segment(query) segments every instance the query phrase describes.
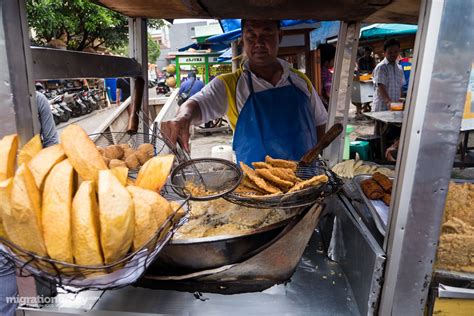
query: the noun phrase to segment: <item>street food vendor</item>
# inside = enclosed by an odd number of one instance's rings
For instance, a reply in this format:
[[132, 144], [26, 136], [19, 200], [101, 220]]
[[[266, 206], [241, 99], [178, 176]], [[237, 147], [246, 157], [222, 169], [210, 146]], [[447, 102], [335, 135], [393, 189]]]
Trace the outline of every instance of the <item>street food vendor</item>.
[[320, 98], [308, 78], [302, 73], [292, 68], [289, 63], [277, 57], [279, 44], [282, 38], [279, 20], [241, 20], [244, 52], [246, 59], [236, 72], [219, 76], [181, 106], [174, 120], [162, 122], [161, 130], [174, 143], [178, 142], [189, 152], [189, 124], [200, 124], [226, 115], [234, 132], [233, 146], [238, 161], [242, 161], [248, 164], [257, 161], [263, 161], [266, 155], [282, 159], [300, 160], [303, 154], [315, 145], [324, 132], [328, 115]]
[[400, 101], [403, 86], [405, 82], [404, 72], [397, 61], [400, 53], [400, 42], [394, 39], [389, 39], [384, 44], [384, 53], [385, 57], [375, 68], [373, 72], [373, 78], [376, 89], [373, 103], [375, 112], [390, 110], [390, 106], [391, 102], [396, 102]]

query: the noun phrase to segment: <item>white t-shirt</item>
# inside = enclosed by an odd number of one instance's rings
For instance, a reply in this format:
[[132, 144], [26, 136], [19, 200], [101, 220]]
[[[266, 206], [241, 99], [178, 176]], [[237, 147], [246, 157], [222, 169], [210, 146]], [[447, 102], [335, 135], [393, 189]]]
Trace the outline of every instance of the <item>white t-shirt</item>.
[[[275, 86], [263, 79], [257, 77], [255, 74], [251, 73], [254, 92], [259, 92], [270, 89], [283, 87], [291, 84], [288, 79], [289, 75], [294, 85], [306, 94], [310, 98], [312, 110], [316, 126], [319, 126], [327, 123], [328, 115], [326, 110], [320, 98], [315, 92], [314, 86], [311, 94], [308, 90], [307, 82], [297, 74], [290, 70], [290, 64], [281, 59], [278, 59], [283, 69], [283, 73], [281, 78]], [[229, 106], [224, 82], [218, 79], [214, 79], [199, 92], [190, 98], [198, 103], [202, 114], [202, 120], [194, 123], [197, 125], [225, 116]], [[247, 71], [250, 71], [247, 62], [243, 66], [244, 71], [237, 82], [236, 104], [239, 114], [250, 94]]]

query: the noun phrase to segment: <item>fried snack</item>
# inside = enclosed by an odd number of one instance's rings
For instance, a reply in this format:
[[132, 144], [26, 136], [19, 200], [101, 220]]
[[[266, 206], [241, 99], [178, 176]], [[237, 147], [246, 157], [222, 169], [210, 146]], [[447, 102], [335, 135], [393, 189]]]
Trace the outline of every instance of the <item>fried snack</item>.
[[123, 186], [127, 185], [128, 175], [128, 169], [125, 164], [125, 166], [118, 166], [110, 169], [111, 171], [116, 177], [120, 182]]
[[168, 155], [162, 155], [154, 157], [149, 160], [143, 165], [138, 174], [136, 181], [136, 185], [141, 187], [159, 192], [165, 183], [167, 178], [170, 173], [174, 160], [174, 155], [170, 154]]
[[124, 149], [124, 153], [123, 158], [125, 160], [131, 155], [135, 153], [135, 149], [134, 151], [133, 149], [129, 147], [129, 148]]
[[392, 182], [388, 177], [381, 173], [377, 172], [375, 172], [372, 177], [383, 189], [385, 191], [388, 193], [390, 193], [391, 192], [393, 183]]
[[42, 227], [44, 240], [49, 257], [56, 260], [73, 263], [73, 250], [71, 228], [71, 208], [74, 192], [74, 169], [67, 158], [54, 166], [45, 180], [44, 189], [42, 197]]
[[102, 156], [103, 156], [105, 151], [103, 150], [105, 149], [99, 146], [97, 146], [97, 149]]
[[312, 178], [299, 183], [298, 183], [289, 190], [288, 193], [298, 191], [306, 188], [311, 186], [315, 186], [321, 183], [325, 183], [328, 182], [328, 177], [325, 175], [319, 175], [312, 177]]
[[135, 206], [135, 225], [132, 249], [134, 251], [139, 249], [146, 244], [150, 239], [164, 223], [171, 212], [171, 207], [167, 201], [163, 204], [163, 199], [157, 192], [130, 185], [127, 189], [131, 195]]
[[34, 178], [26, 164], [24, 162], [17, 170], [13, 179], [13, 183], [11, 189], [11, 203], [10, 214], [4, 214], [5, 226], [8, 236], [11, 241], [24, 249], [35, 253], [41, 256], [47, 256], [46, 248], [43, 237], [43, 230], [41, 222], [41, 194], [36, 185]]
[[122, 159], [124, 154], [124, 150], [120, 146], [116, 145], [111, 145], [104, 148], [104, 156], [112, 160], [113, 159]]
[[100, 240], [105, 262], [107, 264], [112, 263], [122, 258], [128, 251], [132, 245], [134, 234], [135, 223], [134, 206], [132, 198], [128, 191], [113, 174], [110, 170], [103, 170], [99, 171], [98, 184], [99, 217], [100, 229]]
[[79, 187], [73, 199], [71, 212], [71, 216], [73, 255], [76, 264], [83, 265], [103, 265], [103, 258], [99, 238], [99, 230], [100, 232], [99, 221], [98, 204], [95, 189], [95, 184], [91, 181], [84, 181]]
[[154, 148], [152, 144], [144, 143], [146, 144], [141, 144], [137, 149], [137, 151], [140, 151], [146, 153], [149, 157], [153, 157], [154, 155]]
[[44, 149], [39, 152], [28, 164], [28, 166], [34, 176], [37, 187], [42, 190], [44, 181], [50, 171], [57, 164], [62, 161], [66, 158], [62, 145], [58, 144]]
[[262, 193], [261, 191], [250, 188], [243, 185], [241, 185], [237, 188], [236, 188], [234, 192], [240, 194], [238, 195], [247, 196], [256, 196], [254, 195], [260, 196], [266, 194], [266, 192]]
[[388, 206], [390, 206], [391, 200], [391, 194], [387, 193], [385, 193], [382, 198], [382, 201]]
[[128, 156], [125, 161], [126, 165], [129, 169], [135, 169], [139, 168], [140, 164], [140, 163], [135, 153], [133, 153]]
[[120, 146], [124, 151], [131, 148], [129, 144], [118, 144], [118, 146]]
[[96, 182], [97, 184], [99, 171], [108, 169], [106, 164], [96, 146], [82, 128], [72, 123], [63, 130], [60, 137], [62, 146], [65, 153], [71, 164], [83, 180], [90, 180]]
[[272, 173], [272, 174], [282, 179], [283, 180], [289, 181], [295, 184], [299, 182], [302, 182], [303, 180], [297, 177], [292, 169], [288, 168], [277, 168], [273, 167], [268, 170]]
[[268, 169], [256, 169], [255, 172], [264, 179], [269, 181], [280, 189], [285, 192], [289, 190], [294, 184], [293, 182], [287, 181], [280, 178], [271, 173], [272, 172]]
[[240, 165], [245, 174], [260, 188], [269, 193], [273, 194], [277, 193], [281, 193], [283, 192], [279, 189], [268, 183], [263, 179], [257, 175], [255, 171], [243, 162], [240, 162]]
[[375, 180], [371, 179], [368, 179], [361, 181], [360, 185], [365, 195], [371, 200], [382, 199], [385, 193], [383, 190]]
[[25, 164], [29, 162], [33, 157], [41, 151], [42, 147], [42, 143], [41, 138], [39, 134], [37, 134], [27, 142], [21, 149], [18, 154], [17, 159], [17, 166], [20, 166], [25, 163]]
[[109, 168], [122, 167], [127, 167], [127, 165], [124, 161], [117, 159], [112, 159], [111, 161], [110, 159], [109, 165], [108, 163]]
[[265, 158], [265, 162], [269, 164], [274, 167], [288, 168], [294, 170], [292, 171], [296, 171], [297, 167], [297, 162], [288, 160], [279, 159], [275, 159], [267, 155]]
[[272, 168], [273, 167], [269, 164], [265, 162], [252, 162], [252, 166], [256, 169], [261, 169], [265, 168], [266, 169]]
[[17, 151], [18, 147], [18, 136], [15, 134], [11, 135], [4, 136], [0, 141], [0, 181], [3, 181], [14, 176], [16, 156]]
[[248, 176], [245, 176], [242, 181], [241, 184], [243, 186], [249, 189], [251, 189], [255, 191], [259, 192], [263, 194], [266, 194], [266, 192], [262, 189], [257, 186]]
[[111, 160], [109, 158], [103, 157], [103, 159], [106, 165], [109, 166]]
[[139, 150], [135, 152], [135, 156], [136, 156], [140, 164], [143, 165], [150, 159], [153, 157], [147, 153]]

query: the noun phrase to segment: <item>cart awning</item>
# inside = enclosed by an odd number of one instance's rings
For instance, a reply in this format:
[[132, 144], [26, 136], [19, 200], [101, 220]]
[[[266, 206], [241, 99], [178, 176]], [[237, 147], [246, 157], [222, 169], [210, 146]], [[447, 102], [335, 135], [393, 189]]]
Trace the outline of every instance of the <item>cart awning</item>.
[[416, 34], [417, 30], [417, 26], [408, 24], [372, 24], [361, 29], [361, 33], [360, 40], [366, 40], [382, 38], [397, 36], [409, 35]]

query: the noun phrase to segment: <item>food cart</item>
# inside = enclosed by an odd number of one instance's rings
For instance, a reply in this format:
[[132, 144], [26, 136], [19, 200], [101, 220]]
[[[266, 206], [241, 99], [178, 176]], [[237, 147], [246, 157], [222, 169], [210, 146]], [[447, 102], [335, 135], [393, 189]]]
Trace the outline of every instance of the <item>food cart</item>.
[[[146, 18], [212, 18], [279, 18], [333, 20], [343, 20], [339, 33], [329, 115], [329, 126], [338, 121], [347, 126], [353, 72], [361, 22], [389, 22], [418, 23], [419, 30], [415, 41], [415, 54], [403, 121], [400, 153], [395, 171], [394, 189], [384, 234], [380, 233], [352, 181], [347, 181], [342, 192], [327, 199], [318, 229], [308, 239], [295, 236], [296, 246], [279, 245], [280, 256], [270, 256], [255, 265], [269, 270], [265, 271], [246, 270], [226, 272], [218, 269], [181, 282], [181, 288], [194, 294], [174, 290], [177, 277], [158, 291], [155, 286], [160, 280], [145, 277], [143, 286], [100, 292], [88, 291], [77, 294], [64, 294], [64, 299], [42, 308], [21, 307], [19, 315], [132, 315], [141, 313], [154, 314], [248, 314], [252, 313], [334, 315], [418, 315], [438, 304], [439, 311], [449, 312], [449, 304], [454, 302], [459, 313], [472, 311], [472, 294], [455, 287], [443, 292], [443, 297], [429, 294], [432, 289], [442, 292], [438, 282], [439, 273], [433, 269], [448, 186], [450, 180], [473, 55], [473, 9], [471, 0], [450, 1], [446, 0], [343, 1], [338, 6], [326, 1], [245, 2], [181, 1], [171, 4], [167, 1], [152, 1], [98, 0], [100, 4], [129, 16], [131, 58], [101, 56], [72, 52], [29, 48], [24, 2], [19, 0], [3, 3], [0, 30], [2, 41], [3, 81], [10, 84], [1, 86], [0, 94], [3, 98], [0, 135], [17, 132], [23, 142], [39, 130], [32, 117], [36, 117], [33, 94], [33, 79], [128, 76], [146, 78]], [[278, 272], [271, 268], [290, 255], [303, 257], [289, 283], [271, 287], [262, 292], [224, 296], [206, 292], [223, 293], [249, 292], [262, 290], [258, 281], [261, 276], [272, 276]], [[309, 228], [312, 233], [319, 217], [316, 205], [288, 233], [290, 237]], [[324, 153], [324, 157], [332, 166], [342, 160], [345, 132]], [[460, 283], [472, 282], [472, 274], [452, 273], [445, 278]], [[148, 111], [146, 90], [142, 110]], [[239, 275], [254, 275], [249, 279], [239, 279]]]

